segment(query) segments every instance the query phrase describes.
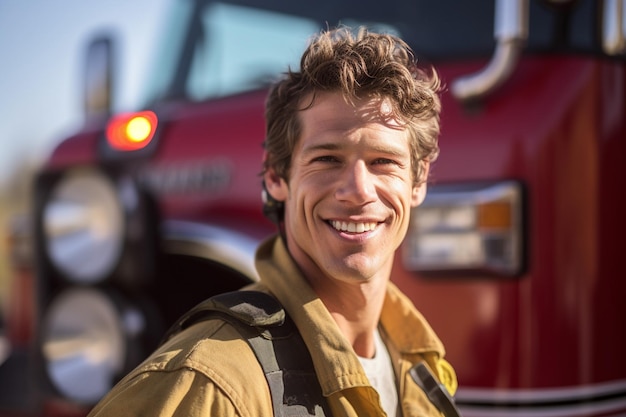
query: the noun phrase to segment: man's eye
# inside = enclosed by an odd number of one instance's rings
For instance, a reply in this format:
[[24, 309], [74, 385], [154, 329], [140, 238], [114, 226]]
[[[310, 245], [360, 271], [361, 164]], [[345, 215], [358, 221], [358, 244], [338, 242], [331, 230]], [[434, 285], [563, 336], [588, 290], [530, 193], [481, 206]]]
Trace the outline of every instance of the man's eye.
[[384, 165], [387, 164], [397, 164], [394, 160], [385, 158], [379, 158], [374, 161], [374, 164]]
[[315, 157], [313, 160], [313, 162], [337, 162], [338, 160], [336, 157], [328, 155], [324, 155], [324, 156]]

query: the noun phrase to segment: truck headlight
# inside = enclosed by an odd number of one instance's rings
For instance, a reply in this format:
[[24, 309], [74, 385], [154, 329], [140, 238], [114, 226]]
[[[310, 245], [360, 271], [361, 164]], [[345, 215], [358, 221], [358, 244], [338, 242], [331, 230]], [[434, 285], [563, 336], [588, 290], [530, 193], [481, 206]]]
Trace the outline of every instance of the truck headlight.
[[71, 280], [82, 283], [94, 283], [104, 278], [116, 265], [122, 251], [124, 223], [124, 212], [114, 185], [102, 174], [94, 170], [76, 170], [66, 173], [55, 186], [43, 210], [43, 231], [46, 251], [53, 265]]
[[106, 393], [124, 370], [129, 346], [129, 337], [142, 333], [145, 323], [144, 317], [137, 310], [120, 308], [105, 292], [87, 288], [75, 288], [64, 292], [53, 301], [46, 313], [46, 318], [42, 332], [42, 349], [48, 375], [53, 384], [63, 395], [83, 403], [92, 403], [98, 400]]
[[522, 207], [523, 201], [521, 184], [511, 181], [492, 184], [459, 184], [441, 185], [429, 187], [427, 197], [422, 205], [416, 208], [412, 215], [411, 226], [405, 242], [403, 256], [406, 269], [424, 272], [477, 272], [513, 276], [521, 273], [523, 265], [523, 218]]

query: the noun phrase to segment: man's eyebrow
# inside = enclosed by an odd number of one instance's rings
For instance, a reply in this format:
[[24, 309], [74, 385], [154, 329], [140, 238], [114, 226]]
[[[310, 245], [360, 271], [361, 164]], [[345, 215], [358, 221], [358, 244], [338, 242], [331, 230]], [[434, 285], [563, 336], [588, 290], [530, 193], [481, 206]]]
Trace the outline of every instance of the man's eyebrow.
[[409, 153], [397, 147], [389, 146], [381, 146], [373, 148], [377, 152], [378, 152], [390, 155], [396, 157], [400, 158], [401, 157], [405, 157], [409, 156]]
[[[302, 149], [302, 153], [305, 154], [311, 153], [319, 151], [335, 151], [340, 150], [347, 147], [346, 146], [338, 143], [329, 142], [327, 143], [317, 144], [315, 145], [307, 146]], [[394, 146], [387, 146], [382, 145], [378, 146], [373, 146], [370, 151], [387, 154], [393, 156], [400, 157], [404, 157], [410, 155], [406, 151]]]
[[302, 150], [302, 153], [305, 154], [311, 153], [319, 151], [334, 151], [342, 149], [342, 147], [344, 147], [339, 144], [331, 142], [327, 142], [327, 143], [318, 144], [309, 146], [305, 146]]

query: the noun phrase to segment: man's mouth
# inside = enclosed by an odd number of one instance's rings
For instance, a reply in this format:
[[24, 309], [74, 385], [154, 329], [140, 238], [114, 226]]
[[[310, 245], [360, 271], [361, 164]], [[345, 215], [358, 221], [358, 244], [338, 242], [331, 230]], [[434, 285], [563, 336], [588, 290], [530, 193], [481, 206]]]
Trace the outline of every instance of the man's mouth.
[[342, 232], [353, 233], [362, 233], [374, 230], [378, 223], [376, 222], [346, 222], [334, 220], [329, 222], [333, 228], [337, 230]]

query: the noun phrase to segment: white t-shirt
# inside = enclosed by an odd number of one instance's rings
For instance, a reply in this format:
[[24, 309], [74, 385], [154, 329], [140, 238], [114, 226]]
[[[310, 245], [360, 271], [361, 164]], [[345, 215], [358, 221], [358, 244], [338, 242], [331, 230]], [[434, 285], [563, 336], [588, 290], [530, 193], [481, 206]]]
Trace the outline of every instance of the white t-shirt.
[[394, 417], [398, 416], [398, 396], [394, 372], [391, 360], [387, 349], [383, 342], [377, 328], [375, 334], [375, 354], [373, 359], [358, 357], [371, 384], [379, 394], [383, 408], [389, 417]]

